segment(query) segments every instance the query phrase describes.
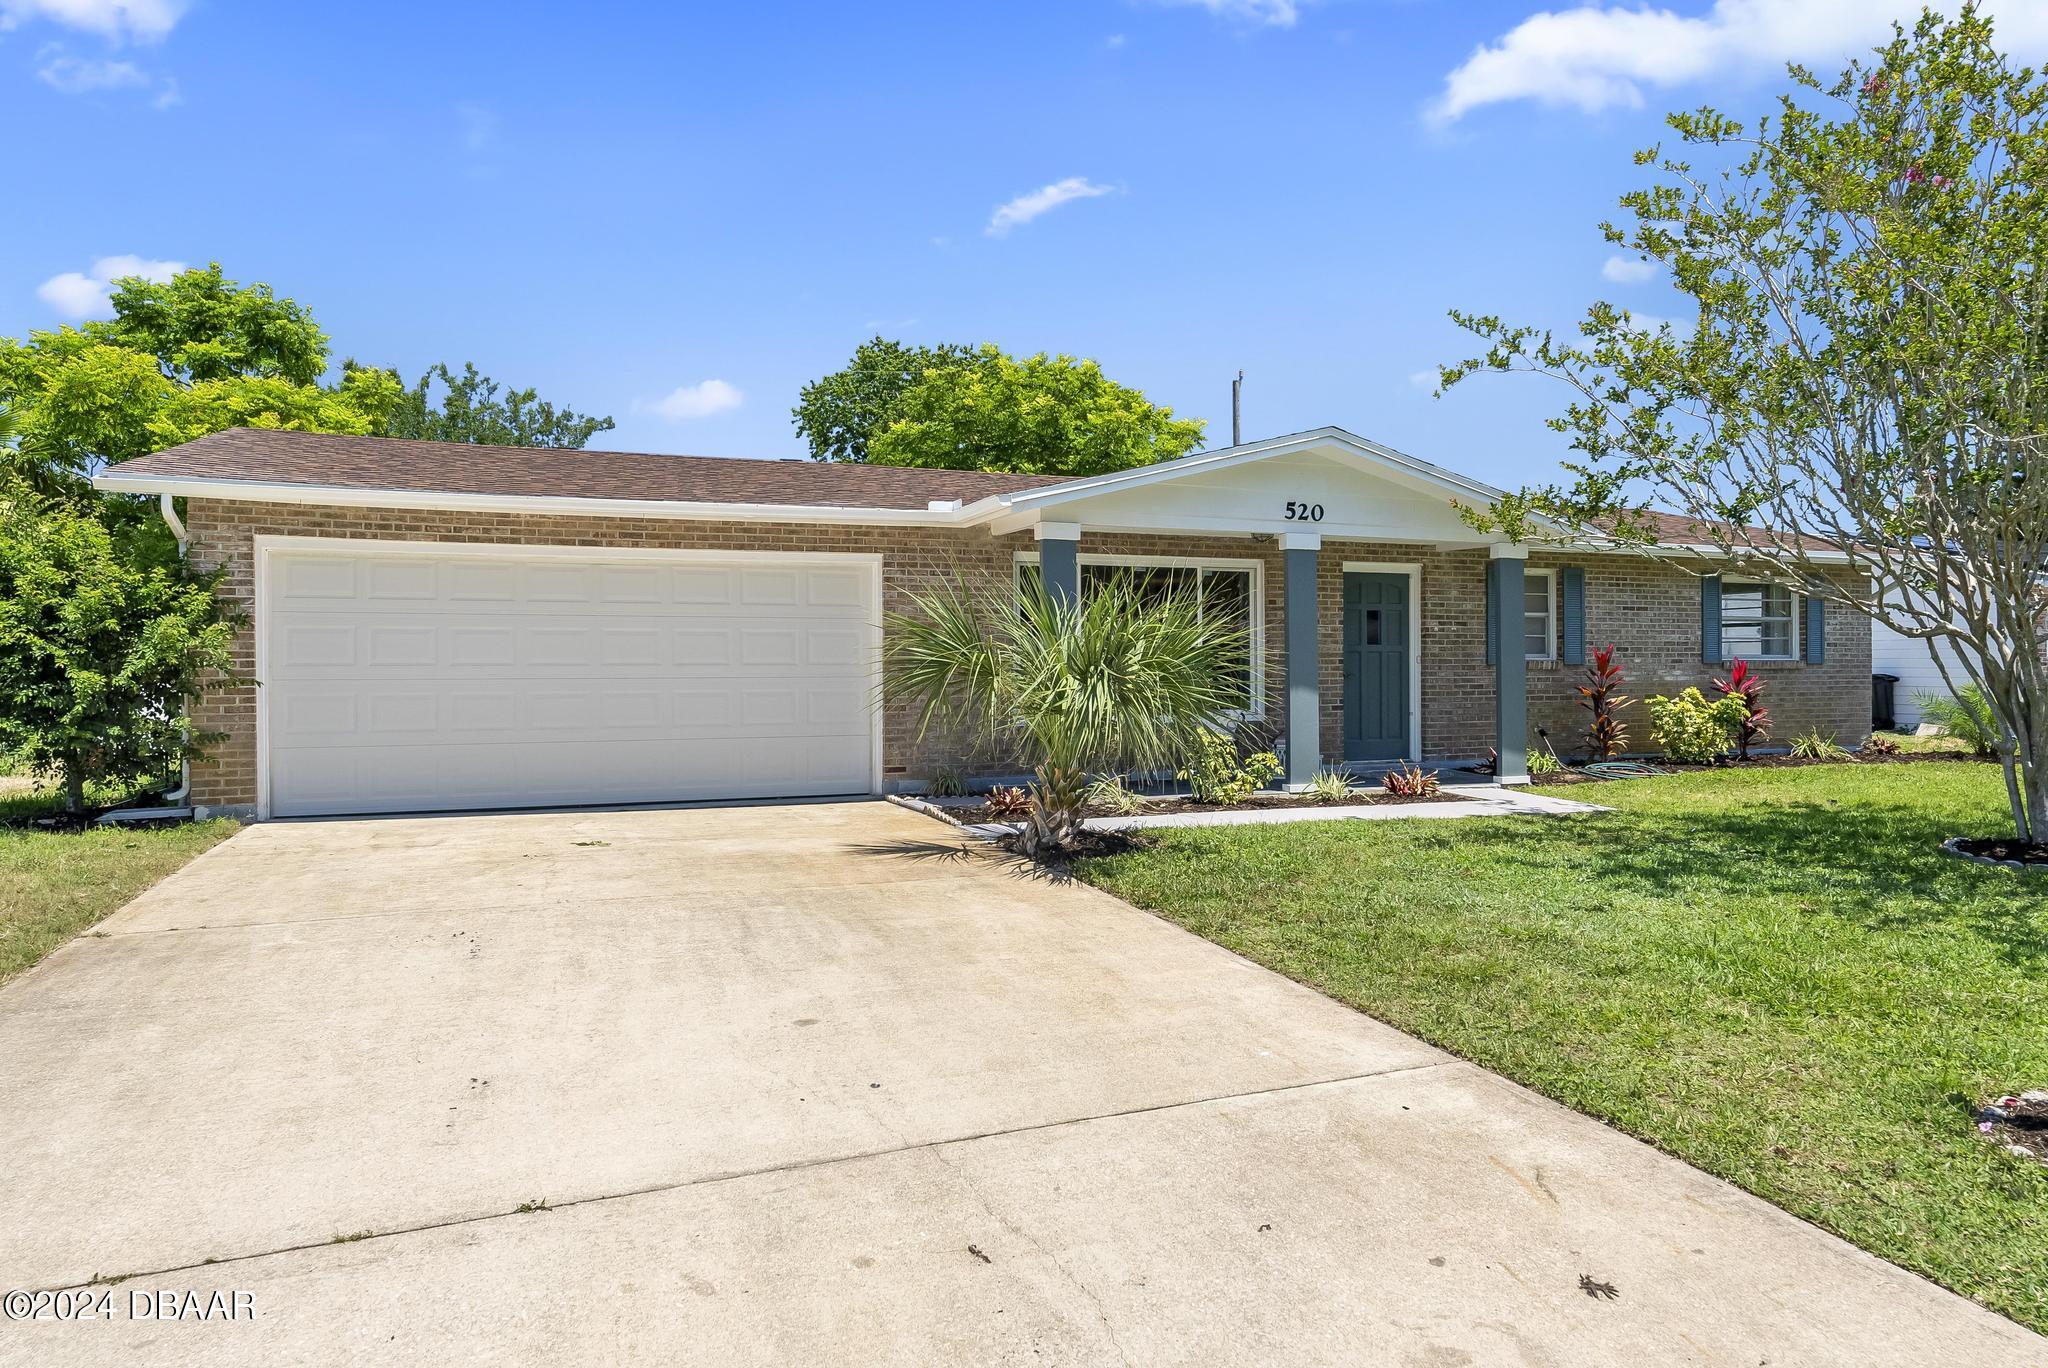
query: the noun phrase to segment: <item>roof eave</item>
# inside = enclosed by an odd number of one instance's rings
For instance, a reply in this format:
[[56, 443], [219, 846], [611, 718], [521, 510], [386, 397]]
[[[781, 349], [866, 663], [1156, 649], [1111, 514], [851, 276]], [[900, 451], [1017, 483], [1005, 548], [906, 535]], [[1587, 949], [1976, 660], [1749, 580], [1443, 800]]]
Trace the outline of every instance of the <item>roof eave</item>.
[[627, 499], [593, 497], [406, 490], [124, 473], [117, 467], [94, 476], [94, 487], [104, 492], [343, 507], [411, 509], [458, 512], [501, 512], [548, 516], [642, 517], [681, 520], [804, 522], [895, 526], [957, 526], [968, 520], [965, 509], [949, 505], [935, 508], [877, 508], [856, 506]]

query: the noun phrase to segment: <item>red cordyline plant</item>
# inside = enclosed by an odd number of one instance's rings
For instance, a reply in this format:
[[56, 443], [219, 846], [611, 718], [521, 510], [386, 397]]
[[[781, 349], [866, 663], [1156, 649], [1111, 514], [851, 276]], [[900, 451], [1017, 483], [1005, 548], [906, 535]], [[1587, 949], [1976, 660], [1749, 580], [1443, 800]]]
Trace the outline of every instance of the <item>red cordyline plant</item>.
[[1587, 684], [1579, 686], [1580, 704], [1592, 713], [1587, 732], [1591, 753], [1596, 760], [1610, 759], [1624, 750], [1628, 739], [1627, 729], [1618, 717], [1619, 711], [1634, 700], [1619, 692], [1624, 681], [1622, 668], [1614, 661], [1616, 646], [1611, 644], [1592, 652], [1587, 669]]
[[1755, 672], [1745, 660], [1734, 659], [1727, 679], [1714, 679], [1713, 684], [1721, 696], [1738, 698], [1749, 712], [1739, 725], [1737, 737], [1737, 755], [1740, 760], [1749, 760], [1752, 743], [1769, 738], [1771, 720], [1767, 706], [1761, 703], [1760, 695], [1766, 685], [1766, 680]]

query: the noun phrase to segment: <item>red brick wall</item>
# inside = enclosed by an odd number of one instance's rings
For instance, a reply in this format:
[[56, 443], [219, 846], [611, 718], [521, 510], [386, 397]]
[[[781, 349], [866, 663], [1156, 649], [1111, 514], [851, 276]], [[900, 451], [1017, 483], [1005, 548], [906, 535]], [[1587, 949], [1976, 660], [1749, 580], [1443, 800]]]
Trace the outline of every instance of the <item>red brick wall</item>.
[[[994, 539], [982, 531], [382, 510], [192, 499], [187, 514], [195, 564], [227, 567], [223, 594], [246, 613], [253, 612], [253, 539], [259, 535], [638, 548], [868, 553], [883, 556], [884, 609], [905, 610], [909, 592], [955, 572], [1008, 576], [1015, 552], [1034, 549], [1029, 533]], [[1492, 743], [1493, 671], [1484, 663], [1484, 550], [1445, 552], [1426, 546], [1331, 541], [1319, 556], [1318, 582], [1322, 752], [1327, 761], [1342, 755], [1342, 566], [1346, 562], [1419, 562], [1423, 745], [1426, 759], [1481, 757]], [[1531, 566], [1581, 564], [1587, 572], [1587, 645], [1618, 641], [1635, 697], [1705, 683], [1713, 669], [1699, 662], [1697, 580], [1639, 557], [1570, 557], [1539, 553]], [[1780, 739], [1817, 724], [1853, 744], [1867, 731], [1869, 636], [1867, 621], [1837, 609], [1830, 612], [1827, 663], [1765, 665]], [[1089, 533], [1081, 541], [1081, 553], [1205, 557], [1261, 562], [1268, 724], [1284, 735], [1284, 573], [1281, 553], [1270, 540]], [[194, 708], [198, 727], [227, 735], [194, 771], [194, 801], [209, 806], [252, 806], [256, 796], [255, 687], [208, 693]], [[1547, 726], [1560, 753], [1575, 754], [1584, 714], [1572, 704], [1580, 668], [1530, 663], [1530, 727]], [[893, 705], [884, 714], [884, 777], [890, 784], [927, 774], [938, 762], [967, 763], [958, 744], [942, 738], [917, 739], [914, 714]], [[238, 640], [238, 671], [254, 674], [253, 629]], [[1631, 717], [1639, 742], [1647, 747], [1647, 721], [1638, 705]]]

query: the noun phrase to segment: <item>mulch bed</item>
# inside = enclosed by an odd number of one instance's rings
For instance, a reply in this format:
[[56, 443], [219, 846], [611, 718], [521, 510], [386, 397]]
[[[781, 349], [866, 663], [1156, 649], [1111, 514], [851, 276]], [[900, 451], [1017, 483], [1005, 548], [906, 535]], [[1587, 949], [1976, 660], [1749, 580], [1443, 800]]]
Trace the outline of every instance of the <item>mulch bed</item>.
[[[1845, 756], [1826, 758], [1795, 757], [1781, 754], [1754, 756], [1747, 760], [1731, 760], [1709, 765], [1676, 763], [1660, 758], [1651, 758], [1643, 761], [1659, 770], [1675, 774], [1726, 770], [1799, 768], [1823, 766], [1917, 763], [1932, 762], [1997, 763], [1993, 760], [1957, 752], [1894, 753], [1854, 751]], [[1599, 776], [1585, 774], [1575, 769], [1568, 769], [1561, 772], [1532, 776], [1532, 783], [1539, 785], [1615, 782]]]
[[[1122, 816], [1154, 817], [1186, 814], [1240, 811], [1318, 809], [1465, 801], [1454, 792], [1419, 796], [1397, 796], [1380, 792], [1362, 792], [1349, 799], [1333, 802], [1318, 802], [1290, 795], [1267, 792], [1237, 804], [1199, 803], [1187, 798], [1161, 798], [1148, 801], [1141, 814], [1123, 814], [1092, 804], [1085, 813], [1089, 817], [1108, 818]], [[941, 804], [947, 815], [967, 825], [1023, 821], [1023, 814], [1015, 812], [996, 812], [986, 804], [963, 806]]]
[[1957, 838], [1944, 843], [1943, 849], [1965, 858], [2023, 866], [2031, 871], [2048, 871], [2048, 844], [2024, 843], [2013, 837], [1992, 837], [1988, 838]]
[[[1041, 853], [1039, 862], [1055, 869], [1063, 867], [1074, 860], [1116, 855], [1148, 847], [1153, 841], [1143, 832], [1108, 832], [1084, 829], [1070, 845], [1061, 851]], [[1013, 854], [1021, 854], [1018, 835], [1011, 835], [999, 839], [994, 843]]]
[[2048, 1091], [2037, 1090], [1996, 1098], [1986, 1103], [1977, 1113], [1976, 1124], [1981, 1135], [2018, 1157], [2030, 1158], [2048, 1165]]

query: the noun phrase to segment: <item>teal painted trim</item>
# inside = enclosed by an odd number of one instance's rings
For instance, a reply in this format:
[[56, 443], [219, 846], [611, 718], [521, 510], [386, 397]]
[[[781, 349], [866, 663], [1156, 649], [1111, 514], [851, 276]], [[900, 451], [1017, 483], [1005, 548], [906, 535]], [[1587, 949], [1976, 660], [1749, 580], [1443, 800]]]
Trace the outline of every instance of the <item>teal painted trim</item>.
[[1496, 586], [1498, 561], [1489, 561], [1485, 577], [1483, 608], [1485, 627], [1485, 663], [1490, 666], [1498, 664], [1501, 634], [1495, 605], [1497, 598]]
[[1070, 604], [1077, 601], [1079, 588], [1078, 541], [1048, 538], [1039, 543], [1041, 577], [1047, 592], [1055, 602]]
[[1562, 569], [1560, 576], [1562, 600], [1561, 610], [1563, 639], [1561, 649], [1561, 662], [1570, 665], [1579, 665], [1585, 663], [1585, 572], [1582, 567], [1570, 566]]
[[1286, 656], [1287, 723], [1286, 782], [1291, 786], [1307, 784], [1320, 767], [1320, 696], [1317, 577], [1319, 550], [1290, 548], [1284, 551], [1284, 641]]
[[1703, 662], [1716, 665], [1724, 663], [1721, 625], [1722, 611], [1721, 579], [1717, 574], [1702, 577], [1700, 589], [1701, 635], [1701, 655]]
[[1495, 723], [1498, 764], [1496, 774], [1503, 777], [1527, 777], [1527, 665], [1524, 650], [1509, 648], [1523, 642], [1522, 622], [1525, 599], [1525, 563], [1519, 559], [1491, 560], [1490, 635], [1495, 641]]

